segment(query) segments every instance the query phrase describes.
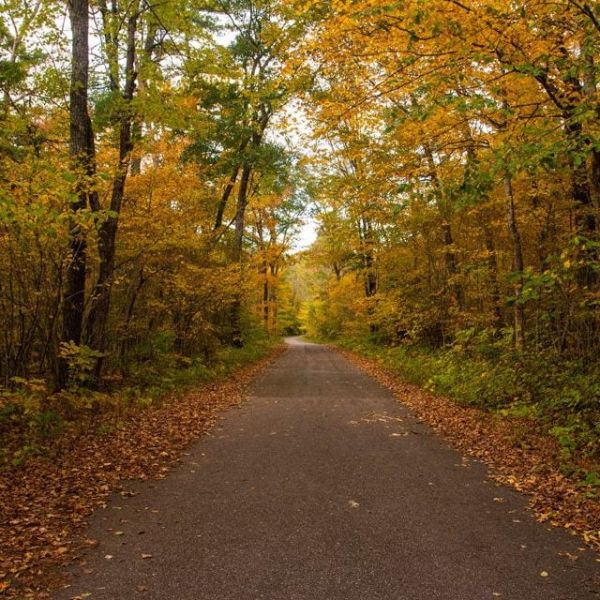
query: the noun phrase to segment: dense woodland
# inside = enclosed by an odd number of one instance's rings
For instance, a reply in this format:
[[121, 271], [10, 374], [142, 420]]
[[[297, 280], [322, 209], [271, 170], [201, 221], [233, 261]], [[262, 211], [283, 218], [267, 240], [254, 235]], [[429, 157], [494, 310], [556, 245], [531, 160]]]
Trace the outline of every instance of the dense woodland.
[[2, 30], [2, 266], [0, 294], [1, 343], [0, 374], [4, 387], [28, 378], [44, 379], [49, 391], [79, 387], [103, 388], [111, 378], [141, 377], [140, 370], [187, 365], [192, 358], [209, 363], [220, 345], [242, 346], [244, 335], [275, 330], [275, 287], [292, 233], [299, 223], [301, 167], [297, 156], [266, 134], [297, 86], [295, 71], [284, 71], [290, 53], [297, 46], [303, 25], [276, 3], [204, 2], [72, 2], [66, 14], [63, 2], [42, 1], [5, 3]]
[[[0, 384], [3, 390], [0, 431], [24, 416], [45, 432], [74, 408], [96, 409], [107, 393], [154, 387], [184, 371], [201, 378], [233, 352], [267, 347], [267, 340], [304, 331], [315, 339], [340, 341], [389, 361], [410, 378], [470, 404], [548, 421], [565, 452], [598, 450], [600, 323], [600, 7], [586, 0], [475, 1], [293, 0], [70, 0], [3, 0], [0, 25]], [[309, 217], [319, 232], [311, 248], [297, 251], [298, 231]]]
[[500, 410], [504, 414], [548, 420], [566, 455], [582, 446], [593, 454], [598, 450], [600, 391], [600, 235], [600, 97], [598, 92], [600, 25], [600, 7], [592, 2], [524, 2], [335, 2], [309, 50], [317, 73], [309, 95], [318, 138], [314, 170], [319, 183], [315, 197], [321, 234], [302, 265], [312, 279], [311, 302], [305, 309], [309, 331], [317, 337], [346, 339], [350, 346], [371, 353], [416, 382], [473, 405]]

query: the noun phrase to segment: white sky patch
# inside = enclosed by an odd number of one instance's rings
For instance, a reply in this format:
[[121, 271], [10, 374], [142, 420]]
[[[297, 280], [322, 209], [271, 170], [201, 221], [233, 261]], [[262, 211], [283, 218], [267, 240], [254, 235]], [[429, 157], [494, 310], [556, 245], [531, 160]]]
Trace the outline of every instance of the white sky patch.
[[294, 251], [301, 251], [310, 247], [317, 239], [317, 230], [318, 224], [314, 219], [308, 218], [300, 229], [295, 241], [293, 248]]
[[[311, 125], [307, 115], [305, 106], [301, 101], [292, 98], [274, 118], [267, 135], [267, 139], [286, 148], [290, 152], [299, 158], [315, 155], [312, 146], [312, 138]], [[311, 215], [312, 206], [310, 202], [304, 209], [303, 223], [293, 237], [291, 249], [293, 253], [308, 249], [316, 240], [318, 236], [318, 223]]]

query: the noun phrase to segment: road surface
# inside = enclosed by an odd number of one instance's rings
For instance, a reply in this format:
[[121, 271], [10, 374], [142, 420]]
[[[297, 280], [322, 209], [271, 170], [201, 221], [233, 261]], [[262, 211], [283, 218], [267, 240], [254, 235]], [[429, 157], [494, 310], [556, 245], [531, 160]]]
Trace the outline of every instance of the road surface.
[[243, 407], [227, 411], [218, 427], [192, 447], [182, 463], [164, 481], [129, 484], [135, 496], [114, 496], [106, 509], [95, 512], [87, 534], [101, 543], [89, 552], [84, 565], [72, 567], [72, 586], [59, 591], [55, 599], [88, 598], [95, 600], [157, 599], [166, 600], [491, 600], [599, 600], [598, 588], [594, 583], [600, 565], [594, 552], [581, 550], [582, 542], [563, 531], [538, 524], [527, 511], [524, 496], [486, 480], [486, 468], [464, 458], [419, 422], [382, 387], [328, 347], [290, 340], [290, 348], [256, 380]]

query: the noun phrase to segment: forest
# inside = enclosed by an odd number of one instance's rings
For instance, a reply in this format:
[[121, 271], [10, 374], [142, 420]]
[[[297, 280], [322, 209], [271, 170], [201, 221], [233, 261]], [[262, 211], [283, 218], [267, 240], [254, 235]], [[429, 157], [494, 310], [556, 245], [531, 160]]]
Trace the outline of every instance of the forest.
[[586, 0], [405, 0], [68, 0], [1, 0], [0, 7], [0, 468], [11, 471], [65, 450], [64, 439], [108, 433], [123, 413], [142, 414], [168, 394], [219, 378], [269, 355], [284, 336], [301, 335], [369, 357], [412, 383], [499, 418], [532, 424], [556, 444], [564, 474], [578, 477], [591, 495], [600, 489], [600, 5]]
[[17, 0], [2, 5], [2, 163], [0, 313], [1, 329], [0, 376], [5, 399], [0, 418], [1, 429], [21, 429], [28, 438], [16, 454], [36, 453], [43, 440], [65, 424], [112, 407], [116, 390], [124, 405], [150, 401], [175, 385], [212, 377], [214, 371], [264, 351], [277, 329], [275, 295], [285, 257], [303, 209], [303, 169], [300, 159], [270, 132], [300, 83], [299, 69], [288, 70], [289, 55], [298, 47], [305, 24], [282, 5], [241, 2], [98, 3], [72, 2], [68, 11], [62, 2]]
[[464, 2], [444, 1], [395, 3], [365, 2], [337, 3], [320, 24], [317, 42], [305, 41], [317, 73], [307, 94], [317, 140], [311, 171], [317, 182], [313, 195], [319, 238], [293, 269], [303, 281], [304, 319], [310, 336], [336, 341], [375, 357], [414, 382], [457, 399], [461, 403], [542, 422], [561, 445], [566, 456], [580, 450], [598, 457], [600, 390], [600, 279], [599, 246], [600, 170], [598, 70], [600, 33], [599, 6], [585, 2]]

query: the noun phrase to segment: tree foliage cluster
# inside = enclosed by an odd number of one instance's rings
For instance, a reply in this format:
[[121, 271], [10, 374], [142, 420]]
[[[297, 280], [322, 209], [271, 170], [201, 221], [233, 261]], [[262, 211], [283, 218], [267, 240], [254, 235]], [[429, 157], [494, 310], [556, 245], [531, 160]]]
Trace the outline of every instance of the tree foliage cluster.
[[[600, 348], [600, 98], [598, 90], [600, 12], [595, 3], [579, 0], [505, 2], [501, 0], [375, 0], [174, 0], [165, 2], [106, 0], [2, 0], [0, 30], [0, 379], [10, 395], [20, 386], [72, 392], [106, 387], [122, 380], [160, 379], [162, 370], [209, 364], [222, 347], [239, 347], [258, 333], [296, 332], [302, 320], [312, 335], [329, 338], [365, 337], [382, 346], [438, 352], [437, 375], [470, 402], [503, 407], [550, 397], [549, 410], [576, 416], [566, 426], [593, 431], [598, 414], [597, 360]], [[290, 245], [308, 203], [313, 204], [320, 237], [295, 267], [289, 269]]]
[[322, 338], [368, 338], [377, 345], [400, 347], [398, 361], [421, 374], [413, 378], [478, 405], [509, 407], [517, 401], [531, 405], [542, 401], [550, 413], [574, 416], [569, 426], [596, 437], [600, 396], [597, 361], [600, 351], [600, 98], [598, 87], [600, 60], [600, 11], [598, 4], [568, 0], [489, 1], [342, 1], [310, 4], [326, 11], [326, 17], [305, 41], [304, 50], [315, 72], [310, 97], [316, 134], [314, 166], [320, 183], [317, 196], [320, 236], [303, 263], [313, 274], [313, 300], [303, 310], [309, 333]]
[[298, 87], [299, 69], [288, 68], [289, 56], [300, 39], [304, 23], [281, 4], [267, 0], [182, 0], [167, 2], [104, 0], [5, 0], [0, 10], [0, 385], [4, 392], [0, 428], [12, 421], [17, 394], [38, 398], [54, 390], [75, 397], [126, 383], [153, 385], [171, 371], [214, 363], [222, 348], [242, 346], [246, 340], [277, 333], [278, 295], [287, 293], [279, 278], [301, 217], [302, 166], [273, 125]]

